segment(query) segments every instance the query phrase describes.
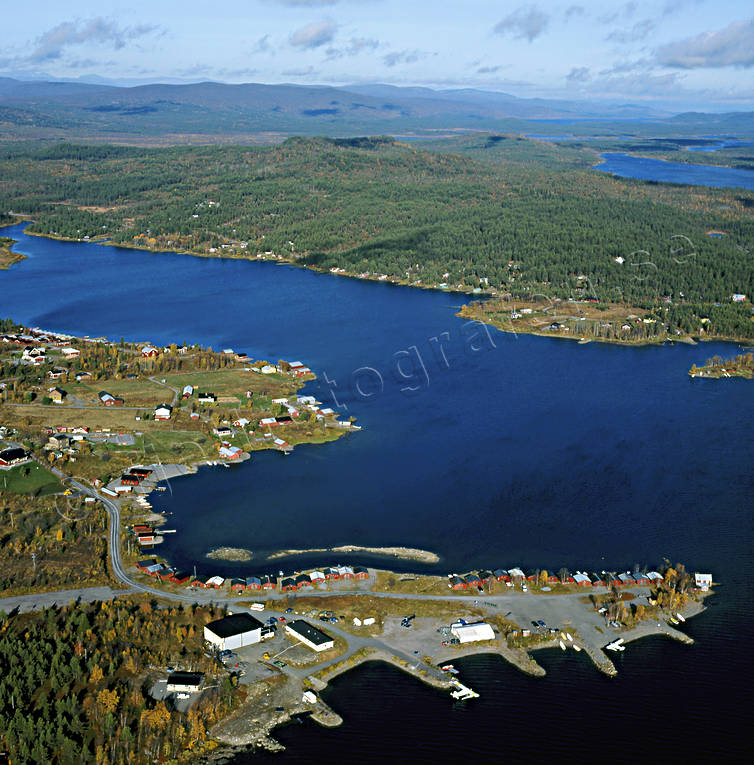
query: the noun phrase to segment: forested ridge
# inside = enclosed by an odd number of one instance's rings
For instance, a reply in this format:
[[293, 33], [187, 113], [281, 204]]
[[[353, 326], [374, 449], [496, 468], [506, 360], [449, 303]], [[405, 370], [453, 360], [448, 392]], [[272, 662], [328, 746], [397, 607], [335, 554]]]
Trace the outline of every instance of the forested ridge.
[[[715, 312], [715, 321], [705, 327], [710, 335], [748, 337], [754, 333], [750, 304], [731, 304], [732, 293], [754, 294], [752, 259], [754, 194], [749, 191], [654, 184], [611, 177], [590, 170], [597, 153], [584, 146], [556, 146], [518, 137], [473, 135], [455, 141], [408, 145], [388, 139], [290, 139], [274, 147], [211, 147], [154, 149], [114, 146], [11, 144], [0, 147], [0, 210], [27, 214], [34, 219], [33, 232], [73, 239], [103, 236], [118, 244], [238, 257], [279, 256], [313, 267], [386, 278], [416, 285], [476, 289], [527, 300], [534, 295], [615, 302], [646, 307], [673, 305], [669, 316], [688, 333]], [[708, 231], [725, 232], [721, 238], [710, 238]]]

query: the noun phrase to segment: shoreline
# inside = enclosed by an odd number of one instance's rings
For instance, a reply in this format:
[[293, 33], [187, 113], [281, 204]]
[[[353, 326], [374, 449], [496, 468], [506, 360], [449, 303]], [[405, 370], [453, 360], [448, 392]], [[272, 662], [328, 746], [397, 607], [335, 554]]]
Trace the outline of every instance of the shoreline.
[[[442, 287], [438, 285], [415, 284], [404, 279], [380, 276], [371, 274], [367, 276], [341, 271], [334, 272], [329, 269], [309, 265], [283, 255], [257, 256], [201, 252], [182, 249], [161, 249], [98, 238], [88, 240], [68, 238], [57, 235], [28, 231], [28, 226], [23, 233], [27, 235], [64, 242], [90, 244], [136, 250], [165, 255], [176, 254], [211, 259], [242, 260], [252, 262], [271, 262], [281, 265], [304, 268], [315, 273], [386, 284], [414, 289], [429, 290], [486, 300], [501, 296], [498, 291], [488, 289], [476, 291], [477, 288]], [[752, 338], [740, 338], [732, 336], [701, 337], [691, 335], [684, 337], [669, 337], [633, 341], [613, 338], [588, 337], [541, 332], [523, 327], [517, 329], [512, 327], [507, 328], [466, 313], [470, 304], [464, 304], [456, 315], [462, 318], [478, 321], [510, 334], [525, 334], [540, 337], [551, 337], [574, 340], [581, 343], [596, 342], [632, 347], [662, 345], [668, 342], [682, 342], [693, 344], [700, 342], [727, 342], [739, 344], [754, 341]], [[7, 226], [19, 225], [25, 222], [34, 223], [33, 217], [20, 216], [16, 222], [5, 224]], [[632, 310], [631, 306], [626, 306], [627, 310]]]

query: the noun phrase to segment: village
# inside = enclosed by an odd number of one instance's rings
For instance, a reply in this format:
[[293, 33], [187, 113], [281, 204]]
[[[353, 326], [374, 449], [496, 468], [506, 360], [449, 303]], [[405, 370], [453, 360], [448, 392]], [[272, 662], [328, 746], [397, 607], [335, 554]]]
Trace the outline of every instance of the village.
[[249, 459], [252, 452], [269, 448], [288, 455], [298, 443], [326, 443], [358, 429], [352, 419], [340, 421], [335, 411], [299, 390], [315, 377], [311, 369], [300, 361], [251, 361], [246, 353], [227, 349], [217, 352], [197, 346], [158, 346], [148, 343], [111, 342], [100, 338], [80, 338], [35, 328], [15, 327], [0, 333], [0, 401], [5, 429], [37, 456], [69, 473], [75, 468], [76, 475], [116, 493], [128, 492], [134, 477], [119, 481], [136, 454], [156, 462], [179, 462], [189, 467], [200, 464], [231, 464]]

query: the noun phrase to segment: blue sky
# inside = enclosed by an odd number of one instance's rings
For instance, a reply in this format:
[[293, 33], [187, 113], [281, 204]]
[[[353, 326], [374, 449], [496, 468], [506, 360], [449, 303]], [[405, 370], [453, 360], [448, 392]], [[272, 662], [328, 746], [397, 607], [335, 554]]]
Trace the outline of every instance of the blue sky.
[[125, 83], [148, 81], [202, 81], [331, 84], [370, 82], [449, 88], [472, 87], [511, 93], [516, 96], [642, 102], [685, 108], [754, 109], [754, 13], [752, 3], [739, 0], [637, 0], [626, 2], [583, 0], [526, 4], [514, 0], [447, 2], [432, 0], [225, 0], [219, 3], [190, 0], [66, 0], [27, 0], [4, 11], [0, 74], [15, 76], [87, 77], [95, 75]]

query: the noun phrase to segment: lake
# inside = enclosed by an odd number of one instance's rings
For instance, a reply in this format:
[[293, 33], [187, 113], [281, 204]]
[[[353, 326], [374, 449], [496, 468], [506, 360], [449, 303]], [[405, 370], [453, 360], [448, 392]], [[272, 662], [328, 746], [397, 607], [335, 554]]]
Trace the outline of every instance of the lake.
[[[469, 324], [454, 315], [464, 296], [336, 277], [274, 263], [199, 258], [29, 237], [17, 226], [4, 231], [28, 258], [0, 275], [0, 313], [30, 325], [67, 332], [159, 343], [190, 342], [245, 351], [255, 358], [298, 359], [310, 365], [319, 377], [305, 389], [365, 427], [331, 445], [297, 447], [290, 457], [265, 452], [232, 469], [209, 468], [170, 483], [169, 491], [155, 496], [155, 507], [173, 512], [170, 525], [178, 530], [160, 549], [177, 566], [225, 574], [271, 570], [263, 558], [273, 550], [353, 544], [368, 546], [400, 545], [435, 550], [442, 558], [436, 567], [402, 563], [394, 568], [442, 572], [494, 566], [617, 568], [679, 560], [726, 583], [710, 609], [684, 627], [698, 642], [693, 648], [655, 639], [631, 646], [619, 660], [619, 677], [608, 681], [578, 657], [544, 654], [548, 677], [534, 681], [489, 656], [457, 663], [482, 698], [460, 705], [382, 665], [370, 665], [339, 679], [324, 695], [347, 722], [337, 730], [323, 731], [309, 723], [287, 727], [279, 736], [292, 748], [275, 761], [312, 762], [335, 750], [365, 763], [406, 756], [429, 763], [472, 754], [490, 761], [503, 749], [534, 760], [558, 755], [577, 761], [596, 751], [622, 762], [701, 756], [724, 749], [748, 720], [748, 637], [740, 617], [751, 612], [752, 464], [753, 388], [747, 380], [689, 380], [686, 369], [714, 354], [733, 355], [738, 346], [720, 343], [639, 348], [511, 335]], [[221, 545], [248, 547], [256, 557], [246, 565], [210, 562], [205, 553]], [[334, 563], [330, 555], [280, 563], [280, 567]], [[340, 556], [338, 561], [377, 564], [373, 556]]]
[[663, 160], [638, 157], [622, 153], [605, 153], [600, 155], [604, 162], [594, 166], [594, 170], [605, 172], [620, 176], [659, 182], [699, 185], [714, 187], [730, 187], [754, 190], [754, 171], [742, 169], [705, 165], [668, 162]]

